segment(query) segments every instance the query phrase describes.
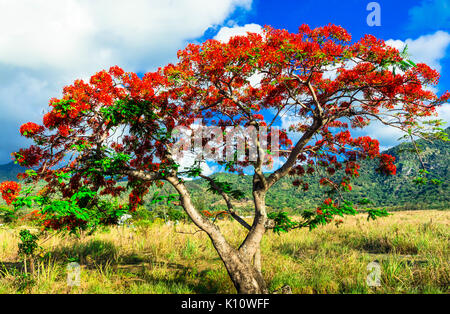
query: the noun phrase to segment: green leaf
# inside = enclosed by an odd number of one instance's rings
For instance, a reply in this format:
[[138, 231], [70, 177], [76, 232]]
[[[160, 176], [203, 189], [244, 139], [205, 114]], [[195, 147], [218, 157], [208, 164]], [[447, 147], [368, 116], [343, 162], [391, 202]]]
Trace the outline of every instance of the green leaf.
[[368, 212], [368, 217], [367, 219], [368, 221], [372, 219], [373, 220], [377, 219], [379, 217], [385, 217], [390, 215], [387, 211], [386, 209], [369, 209]]

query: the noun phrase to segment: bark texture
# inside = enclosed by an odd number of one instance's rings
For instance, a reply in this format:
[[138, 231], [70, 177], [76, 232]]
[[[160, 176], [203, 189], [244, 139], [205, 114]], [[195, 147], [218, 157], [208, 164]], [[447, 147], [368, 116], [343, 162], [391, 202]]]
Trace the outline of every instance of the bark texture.
[[[197, 211], [193, 205], [188, 191], [183, 182], [175, 177], [170, 177], [166, 179], [173, 185], [180, 195], [183, 207], [192, 220], [199, 228], [207, 233], [211, 240], [214, 247], [218, 253], [238, 293], [245, 294], [264, 294], [268, 293], [267, 286], [262, 275], [260, 270], [253, 265], [253, 259], [259, 247], [259, 241], [252, 242], [249, 252], [240, 249], [238, 250], [232, 247], [226, 240], [222, 234], [218, 226], [206, 219]], [[259, 234], [259, 223], [254, 223], [249, 234]], [[264, 217], [260, 215], [257, 221], [264, 221]]]

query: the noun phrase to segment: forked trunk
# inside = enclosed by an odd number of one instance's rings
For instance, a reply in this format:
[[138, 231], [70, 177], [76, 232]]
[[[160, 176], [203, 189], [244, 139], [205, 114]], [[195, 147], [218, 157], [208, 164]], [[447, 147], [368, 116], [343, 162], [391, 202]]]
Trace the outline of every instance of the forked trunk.
[[[219, 227], [215, 225], [200, 215], [193, 205], [191, 201], [189, 193], [184, 184], [175, 177], [168, 177], [167, 179], [175, 188], [179, 193], [183, 207], [194, 223], [201, 229], [207, 233], [211, 240], [214, 247], [218, 253], [225, 266], [230, 277], [238, 293], [247, 294], [263, 294], [268, 293], [266, 284], [260, 271], [252, 264], [252, 260], [255, 254], [244, 253], [232, 247], [226, 240], [220, 231]], [[257, 237], [252, 243], [252, 248], [259, 249], [260, 237]], [[260, 228], [256, 228], [256, 231], [260, 231]]]

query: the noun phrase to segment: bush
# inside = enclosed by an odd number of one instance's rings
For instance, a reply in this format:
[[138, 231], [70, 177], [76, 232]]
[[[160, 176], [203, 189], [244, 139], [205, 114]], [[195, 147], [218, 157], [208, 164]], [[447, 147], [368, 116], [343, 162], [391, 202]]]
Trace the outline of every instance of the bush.
[[9, 223], [13, 222], [17, 220], [17, 217], [14, 211], [9, 209], [8, 207], [0, 207], [0, 221], [4, 223]]
[[133, 213], [133, 217], [135, 221], [148, 221], [152, 222], [156, 220], [156, 219], [160, 219], [166, 221], [188, 221], [188, 217], [184, 210], [165, 205], [161, 205], [156, 207], [143, 207], [143, 206], [139, 208]]
[[173, 221], [184, 221], [188, 220], [188, 216], [187, 215], [184, 211], [172, 208], [168, 210], [167, 215], [168, 220]]

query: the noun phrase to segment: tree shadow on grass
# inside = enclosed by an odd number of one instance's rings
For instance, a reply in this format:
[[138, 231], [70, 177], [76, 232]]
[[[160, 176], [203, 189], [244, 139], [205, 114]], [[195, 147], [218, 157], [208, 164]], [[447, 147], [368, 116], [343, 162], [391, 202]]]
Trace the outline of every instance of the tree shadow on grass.
[[151, 273], [146, 273], [142, 278], [145, 283], [157, 286], [161, 285], [166, 286], [171, 293], [184, 293], [176, 290], [176, 287], [182, 287], [184, 291], [190, 291], [201, 294], [212, 294], [223, 293], [224, 287], [222, 281], [211, 278], [208, 274], [211, 270], [209, 269], [197, 273], [192, 267], [184, 267], [183, 269], [179, 269], [171, 278], [160, 278]]
[[301, 245], [297, 243], [282, 243], [282, 244], [275, 246], [274, 249], [278, 251], [281, 254], [296, 259], [300, 259], [310, 257], [312, 257], [317, 254], [318, 250], [318, 244], [315, 243], [311, 245]]
[[377, 238], [362, 238], [355, 242], [349, 242], [348, 245], [353, 248], [362, 251], [373, 254], [403, 254], [414, 255], [418, 254], [418, 249], [416, 245], [408, 242], [399, 244], [395, 244], [389, 239], [385, 237], [381, 237]]
[[[50, 256], [56, 261], [61, 263], [65, 263], [74, 261], [89, 269], [94, 269], [101, 265], [110, 265], [115, 271], [119, 271], [136, 274], [137, 280], [156, 285], [160, 284], [169, 287], [184, 287], [190, 291], [198, 293], [216, 293], [223, 290], [221, 283], [213, 279], [211, 274], [216, 270], [208, 269], [199, 272], [199, 271], [193, 267], [171, 262], [158, 261], [149, 256], [145, 256], [135, 253], [131, 253], [124, 255], [120, 255], [116, 246], [111, 241], [92, 240], [91, 241], [68, 246], [59, 247], [50, 252]], [[176, 273], [171, 278], [163, 279], [156, 277], [145, 270], [155, 268], [166, 268]]]
[[117, 248], [111, 241], [92, 240], [85, 243], [76, 243], [70, 246], [61, 246], [49, 252], [50, 256], [59, 262], [76, 262], [87, 265], [95, 265], [116, 264], [119, 256]]
[[[344, 239], [341, 243], [335, 243], [333, 244], [371, 254], [389, 254], [410, 255], [414, 255], [418, 254], [418, 248], [416, 244], [406, 241], [399, 242], [395, 243], [393, 240], [386, 237], [369, 238], [361, 237], [349, 237]], [[312, 257], [318, 253], [321, 249], [321, 245], [320, 241], [306, 245], [297, 243], [283, 243], [275, 247], [274, 247], [280, 254], [291, 257], [295, 259], [307, 258]], [[326, 250], [333, 250], [333, 246], [328, 246]]]
[[0, 277], [7, 276], [8, 274], [10, 275], [14, 275], [18, 273], [23, 273], [25, 269], [24, 268], [24, 264], [21, 262], [4, 262], [0, 261]]

